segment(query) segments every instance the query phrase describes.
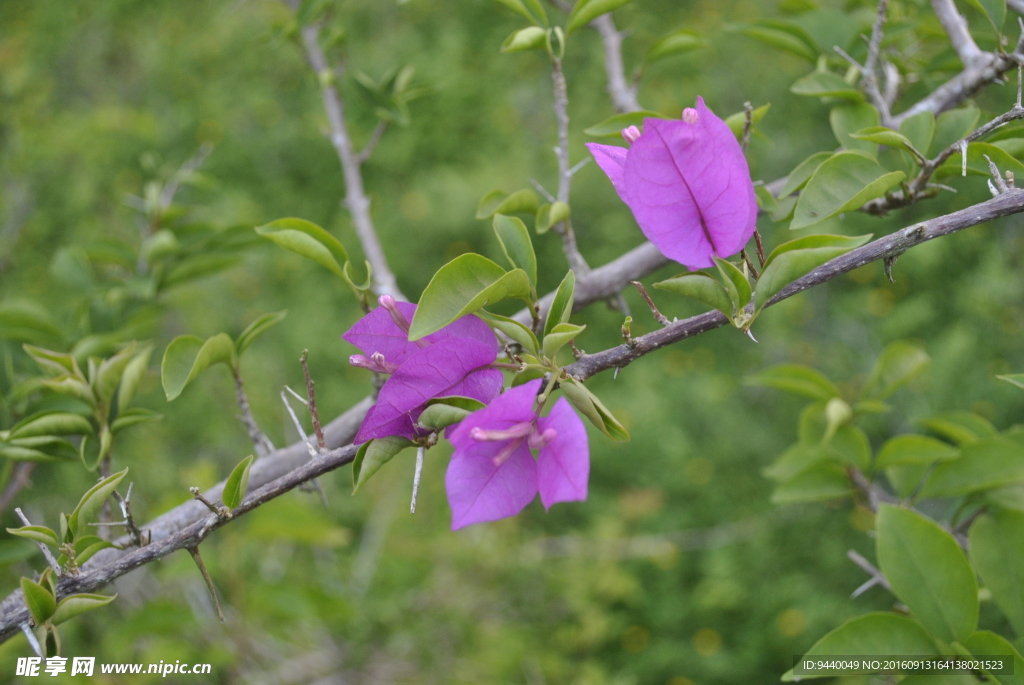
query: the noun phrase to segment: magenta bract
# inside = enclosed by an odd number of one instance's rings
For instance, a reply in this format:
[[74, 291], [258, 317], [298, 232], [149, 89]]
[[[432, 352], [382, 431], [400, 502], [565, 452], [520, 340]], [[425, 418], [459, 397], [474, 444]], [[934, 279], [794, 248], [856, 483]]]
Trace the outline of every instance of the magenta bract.
[[627, 139], [634, 139], [629, 148], [588, 143], [595, 160], [608, 176], [620, 197], [631, 209], [643, 233], [665, 256], [694, 270], [714, 266], [713, 257], [727, 258], [741, 251], [754, 233], [758, 211], [754, 189], [746, 160], [735, 136], [726, 124], [706, 107], [699, 96], [696, 109], [687, 109], [680, 120], [645, 118], [642, 135], [631, 132]]
[[[407, 332], [395, 322], [387, 308], [382, 306], [371, 311], [341, 337], [358, 347], [367, 359], [377, 359], [381, 368], [386, 367], [393, 372], [381, 389], [377, 402], [368, 412], [354, 440], [355, 445], [372, 439], [390, 436], [417, 437], [415, 422], [429, 400], [440, 397], [464, 396], [488, 403], [500, 393], [503, 379], [501, 370], [483, 368], [495, 361], [499, 347], [495, 334], [483, 321], [474, 316], [463, 317], [441, 330], [415, 343], [408, 341]], [[408, 321], [412, 319], [417, 305], [399, 302], [390, 304]]]
[[[509, 390], [492, 401], [490, 405], [467, 416], [448, 437], [455, 449], [446, 474], [446, 488], [451, 509], [453, 530], [475, 523], [496, 520], [516, 515], [532, 501], [539, 491], [545, 509], [558, 502], [586, 500], [589, 471], [589, 450], [585, 426], [563, 397], [557, 401], [548, 417], [540, 418], [534, 412], [533, 405], [542, 380], [538, 379]], [[537, 460], [532, 457], [531, 448], [539, 450]]]

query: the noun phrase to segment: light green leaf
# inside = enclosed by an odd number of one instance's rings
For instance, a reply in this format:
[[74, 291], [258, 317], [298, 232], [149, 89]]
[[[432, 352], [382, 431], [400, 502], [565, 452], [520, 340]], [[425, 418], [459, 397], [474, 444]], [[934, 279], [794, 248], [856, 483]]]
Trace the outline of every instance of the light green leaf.
[[857, 149], [865, 151], [873, 157], [877, 156], [878, 147], [875, 143], [854, 138], [851, 134], [870, 128], [878, 126], [880, 120], [878, 111], [868, 103], [861, 102], [859, 103], [843, 103], [832, 108], [830, 112], [830, 123], [835, 136], [840, 145], [848, 149]]
[[877, 514], [877, 552], [878, 564], [896, 595], [927, 630], [945, 642], [965, 641], [976, 629], [979, 614], [978, 589], [973, 569], [956, 540], [936, 523], [913, 511], [883, 503]]
[[538, 235], [546, 233], [551, 227], [569, 219], [571, 214], [570, 206], [566, 202], [557, 201], [553, 203], [545, 203], [538, 208], [535, 217], [535, 230]]
[[1024, 481], [1024, 453], [1019, 442], [999, 436], [961, 445], [961, 457], [939, 465], [933, 471], [921, 491], [921, 498], [956, 496]]
[[795, 82], [790, 89], [793, 94], [817, 97], [834, 97], [858, 103], [865, 101], [863, 93], [841, 77], [831, 72], [823, 72], [815, 71]]
[[63, 340], [63, 334], [51, 321], [48, 312], [35, 305], [6, 304], [0, 307], [0, 340], [9, 340], [26, 343], [45, 344], [61, 344]]
[[69, 375], [61, 377], [47, 380], [42, 383], [45, 387], [59, 394], [66, 395], [80, 400], [94, 408], [96, 404], [96, 397], [88, 383], [76, 376]]
[[1006, 14], [1006, 0], [967, 0], [968, 4], [973, 6], [980, 11], [992, 25], [997, 34], [1001, 33]]
[[933, 139], [928, 155], [933, 158], [939, 153], [963, 138], [974, 130], [980, 117], [980, 110], [972, 106], [945, 111], [937, 117]]
[[621, 131], [630, 126], [642, 127], [644, 120], [648, 118], [667, 118], [663, 115], [655, 111], [641, 111], [618, 114], [584, 130], [584, 134], [593, 137], [621, 138]]
[[227, 334], [221, 333], [204, 341], [195, 336], [180, 336], [174, 339], [165, 350], [161, 366], [161, 377], [167, 400], [171, 401], [178, 397], [187, 385], [191, 382], [203, 371], [214, 364], [223, 363], [231, 367], [235, 362], [235, 349], [233, 341]]
[[6, 528], [7, 532], [13, 535], [49, 545], [55, 548], [60, 547], [60, 542], [55, 532], [47, 527], [41, 526], [24, 526], [19, 528]]
[[70, 533], [76, 537], [84, 530], [86, 525], [91, 522], [102, 507], [104, 503], [127, 473], [127, 468], [100, 481], [86, 492], [68, 519], [68, 528]]
[[895, 148], [903, 148], [909, 151], [913, 146], [910, 140], [902, 134], [886, 127], [880, 126], [875, 126], [866, 128], [851, 134], [851, 138], [866, 141], [873, 144], [880, 144]]
[[559, 285], [547, 313], [543, 331], [544, 335], [549, 334], [556, 325], [568, 322], [573, 310], [575, 285], [575, 274], [570, 269]]
[[573, 406], [607, 436], [616, 441], [629, 441], [629, 434], [617, 419], [589, 389], [571, 377], [559, 383], [563, 393]]
[[786, 504], [804, 502], [837, 500], [848, 497], [853, 493], [844, 467], [837, 463], [823, 462], [813, 464], [777, 487], [772, 495], [771, 500], [773, 504]]
[[904, 135], [918, 151], [926, 155], [931, 146], [935, 133], [936, 124], [933, 112], [926, 111], [906, 118], [900, 125], [900, 133]]
[[674, 32], [663, 37], [655, 42], [648, 51], [646, 58], [648, 64], [665, 58], [690, 52], [707, 46], [708, 42], [703, 39], [694, 31], [683, 29]]
[[901, 171], [888, 172], [867, 153], [857, 150], [849, 150], [836, 153], [817, 168], [803, 190], [797, 203], [791, 229], [804, 228], [849, 211], [857, 209], [870, 200], [880, 197], [903, 180], [906, 175]]
[[832, 156], [832, 152], [823, 151], [815, 153], [803, 161], [794, 168], [787, 177], [785, 185], [776, 198], [780, 200], [803, 188], [820, 165]]
[[[839, 424], [834, 430], [833, 434], [825, 446], [826, 451], [841, 462], [852, 465], [863, 471], [869, 468], [871, 460], [871, 451], [870, 442], [865, 432], [860, 428], [848, 422]], [[833, 398], [830, 403], [843, 402], [837, 398]]]
[[971, 526], [969, 536], [970, 556], [982, 580], [991, 592], [994, 600], [1009, 620], [1018, 635], [1024, 635], [1024, 513], [1016, 511], [999, 511], [992, 513], [986, 513], [977, 518]]
[[535, 0], [526, 0], [535, 14], [531, 14], [522, 0], [496, 0], [496, 1], [527, 19], [527, 20], [535, 23], [539, 22], [546, 25], [547, 21], [547, 17], [541, 5]]
[[96, 594], [78, 594], [66, 597], [57, 605], [51, 621], [54, 625], [58, 625], [88, 611], [102, 607], [116, 599], [117, 595], [107, 596]]
[[162, 420], [163, 415], [148, 409], [137, 407], [121, 412], [115, 420], [110, 424], [110, 431], [115, 434], [129, 427], [141, 424]]
[[998, 375], [996, 376], [998, 379], [1006, 381], [1020, 388], [1024, 389], [1024, 374], [1012, 374], [1008, 375]]
[[414, 445], [411, 441], [402, 437], [395, 436], [375, 439], [363, 444], [359, 449], [353, 463], [353, 495], [373, 475], [385, 464], [404, 449]]
[[900, 387], [917, 377], [927, 369], [930, 364], [930, 357], [922, 348], [914, 344], [902, 341], [896, 341], [886, 346], [881, 353], [861, 393], [863, 398], [884, 399], [888, 397]]
[[[746, 118], [745, 110], [728, 116], [724, 120], [738, 140], [742, 138], [743, 130], [745, 126]], [[768, 112], [771, 106], [769, 103], [754, 109], [751, 114], [752, 129], [756, 128], [760, 122]]]
[[49, 589], [29, 579], [22, 577], [20, 582], [26, 605], [37, 627], [46, 623], [53, 615], [56, 609], [56, 599]]
[[805, 31], [788, 23], [780, 22], [762, 21], [751, 25], [740, 27], [736, 30], [740, 33], [771, 46], [785, 51], [808, 60], [813, 63], [818, 59], [818, 50], [813, 40]]
[[655, 288], [666, 290], [694, 299], [722, 312], [726, 317], [731, 318], [734, 314], [734, 309], [728, 293], [718, 280], [703, 272], [698, 272], [679, 276], [654, 284]]
[[785, 482], [805, 471], [817, 463], [831, 457], [820, 445], [802, 442], [797, 442], [792, 445], [773, 463], [761, 471], [766, 478], [779, 482]]
[[521, 269], [527, 273], [531, 287], [535, 292], [537, 281], [537, 261], [529, 232], [524, 223], [518, 218], [496, 213], [493, 220], [493, 228], [506, 257], [512, 267]]
[[84, 379], [74, 357], [70, 354], [51, 351], [31, 345], [24, 344], [23, 349], [36, 363], [47, 376], [54, 377], [61, 377], [69, 374]]
[[779, 211], [778, 202], [767, 187], [763, 185], [757, 185], [755, 189], [756, 200], [759, 210], [763, 213], [773, 214]]
[[553, 359], [559, 350], [565, 345], [575, 338], [586, 329], [586, 325], [576, 325], [568, 323], [563, 323], [555, 325], [552, 330], [545, 335], [542, 346], [543, 354], [549, 358]]
[[118, 411], [123, 414], [128, 408], [135, 396], [139, 385], [147, 373], [149, 361], [153, 348], [150, 344], [141, 349], [127, 364], [122, 374], [118, 390]]
[[452, 396], [453, 397], [431, 399], [417, 421], [423, 427], [432, 430], [440, 430], [461, 421], [466, 416], [475, 411], [482, 409], [485, 405], [481, 402], [472, 398]]
[[333, 272], [340, 277], [345, 278], [341, 265], [350, 260], [345, 248], [333, 235], [314, 223], [299, 218], [283, 218], [256, 228], [256, 232], [288, 250], [310, 259]]
[[90, 471], [95, 471], [101, 461], [106, 457], [110, 450], [112, 445], [113, 435], [109, 426], [102, 426], [98, 438], [89, 435], [83, 436], [79, 446], [79, 455], [86, 469]]
[[225, 506], [229, 509], [234, 509], [240, 505], [244, 498], [247, 491], [250, 469], [254, 457], [250, 455], [236, 465], [229, 476], [225, 483], [222, 494], [222, 500]]
[[764, 268], [755, 285], [755, 311], [762, 309], [771, 298], [791, 283], [831, 260], [867, 243], [873, 237], [869, 234], [855, 237], [828, 235], [807, 236], [783, 244], [774, 249], [766, 261]]
[[522, 346], [524, 350], [534, 355], [539, 354], [540, 348], [539, 342], [530, 328], [513, 319], [481, 310], [477, 314], [493, 328], [501, 332]]
[[997, 435], [995, 427], [986, 419], [972, 412], [960, 411], [949, 411], [947, 412], [939, 412], [924, 419], [917, 420], [918, 425], [945, 439], [960, 445], [966, 444]]
[[501, 45], [501, 52], [506, 53], [546, 48], [547, 32], [545, 29], [537, 26], [531, 26], [516, 31], [509, 35]]
[[489, 219], [496, 213], [510, 214], [521, 213], [535, 213], [539, 206], [536, 194], [531, 189], [523, 189], [510, 194], [497, 190], [492, 191], [481, 199], [476, 214], [477, 219]]
[[429, 282], [421, 297], [410, 328], [409, 340], [414, 341], [439, 330], [459, 318], [501, 300], [512, 298], [528, 300], [532, 291], [528, 275], [521, 268], [507, 272], [495, 263], [477, 254], [469, 253], [456, 258], [441, 268]]
[[1001, 636], [991, 631], [982, 630], [974, 633], [964, 644], [971, 654], [978, 657], [989, 656], [1008, 656], [1013, 659], [1012, 674], [987, 674], [991, 681], [1000, 685], [1024, 685], [1024, 659], [1019, 652], [1011, 643]]
[[733, 263], [714, 257], [714, 261], [718, 269], [727, 293], [738, 317], [750, 300], [752, 294], [752, 290], [748, 276]]
[[89, 420], [77, 414], [54, 411], [47, 411], [34, 414], [20, 421], [9, 430], [9, 438], [13, 440], [23, 438], [54, 435], [78, 435], [91, 434], [95, 431]]
[[94, 392], [104, 407], [109, 407], [115, 393], [119, 388], [124, 370], [135, 355], [137, 345], [133, 342], [122, 350], [102, 362], [98, 367], [93, 385]]
[[[824, 659], [835, 656], [868, 655], [887, 656], [940, 656], [936, 646], [922, 626], [912, 618], [889, 612], [875, 612], [854, 618], [827, 634], [811, 647], [805, 655], [805, 659]], [[799, 679], [818, 677], [832, 677], [839, 674], [832, 671], [823, 671], [812, 675], [800, 675]], [[797, 680], [790, 670], [781, 679], [788, 683]]]
[[603, 14], [610, 12], [632, 2], [634, 0], [577, 0], [569, 16], [566, 27], [566, 34], [570, 34]]
[[111, 543], [101, 539], [96, 536], [86, 536], [85, 540], [89, 543], [82, 545], [83, 537], [76, 541], [76, 563], [82, 565], [98, 552], [105, 549], [115, 546]]
[[287, 315], [287, 310], [266, 314], [258, 318], [254, 321], [240, 334], [235, 342], [236, 355], [239, 356], [262, 334], [283, 320]]
[[826, 401], [840, 394], [835, 385], [823, 374], [815, 369], [805, 365], [797, 364], [781, 364], [765, 370], [747, 379], [748, 384], [775, 388], [819, 400]]
[[899, 465], [927, 465], [942, 461], [949, 461], [957, 458], [960, 454], [958, 450], [943, 442], [927, 436], [911, 434], [905, 434], [890, 439], [881, 448], [877, 456], [875, 467], [881, 469]]

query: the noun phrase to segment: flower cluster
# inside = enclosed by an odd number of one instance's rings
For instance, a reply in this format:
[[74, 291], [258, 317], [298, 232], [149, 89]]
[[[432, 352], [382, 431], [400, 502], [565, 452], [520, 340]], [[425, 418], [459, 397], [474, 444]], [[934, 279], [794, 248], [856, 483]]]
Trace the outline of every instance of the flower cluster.
[[743, 152], [729, 126], [705, 106], [702, 98], [698, 97], [696, 109], [686, 108], [680, 120], [649, 118], [644, 120], [643, 133], [634, 126], [622, 131], [629, 148], [591, 143], [587, 144], [599, 166], [606, 173], [620, 197], [630, 208], [643, 233], [665, 256], [694, 270], [714, 266], [713, 257], [726, 258], [741, 251], [754, 233], [758, 211], [754, 188]]

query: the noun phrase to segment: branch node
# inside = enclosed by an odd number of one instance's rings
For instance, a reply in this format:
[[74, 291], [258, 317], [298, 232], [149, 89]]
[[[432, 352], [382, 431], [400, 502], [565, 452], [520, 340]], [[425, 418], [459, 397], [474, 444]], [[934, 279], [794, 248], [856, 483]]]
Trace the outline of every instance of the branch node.
[[199, 501], [203, 504], [220, 520], [228, 520], [233, 517], [230, 510], [223, 506], [215, 504], [202, 495], [199, 488], [193, 486], [188, 489], [193, 496], [193, 498]]

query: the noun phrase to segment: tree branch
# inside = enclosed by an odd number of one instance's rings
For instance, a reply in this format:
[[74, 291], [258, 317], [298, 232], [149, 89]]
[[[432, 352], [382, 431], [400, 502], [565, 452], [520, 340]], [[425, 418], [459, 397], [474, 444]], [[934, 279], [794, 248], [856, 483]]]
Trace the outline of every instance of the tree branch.
[[639, 111], [643, 109], [637, 99], [637, 87], [629, 83], [626, 77], [622, 55], [622, 34], [618, 31], [611, 14], [607, 12], [590, 23], [600, 34], [604, 48], [605, 58], [605, 66], [608, 82], [606, 87], [616, 112], [626, 113]]
[[344, 202], [352, 217], [354, 225], [365, 255], [372, 268], [373, 289], [379, 295], [387, 294], [404, 301], [405, 297], [399, 290], [396, 279], [389, 266], [370, 214], [370, 200], [365, 194], [361, 172], [362, 156], [354, 151], [345, 120], [344, 103], [337, 88], [333, 82], [334, 74], [318, 42], [320, 25], [311, 25], [302, 27], [301, 34], [308, 62], [321, 81], [322, 96], [330, 130], [330, 139], [335, 148], [343, 170], [346, 192]]
[[241, 420], [245, 424], [247, 431], [258, 457], [262, 457], [274, 451], [274, 445], [260, 428], [254, 418], [251, 409], [241, 376], [236, 370], [232, 369], [236, 390], [236, 400], [239, 407]]
[[[554, 94], [554, 108], [556, 116], [558, 132], [558, 145], [555, 151], [558, 160], [559, 178], [557, 200], [568, 204], [573, 173], [570, 163], [569, 142], [569, 123], [567, 86], [562, 68], [561, 58], [552, 58], [552, 74]], [[577, 276], [587, 273], [590, 268], [578, 248], [571, 221], [569, 218], [553, 227], [562, 239], [564, 252], [570, 267]]]
[[883, 126], [891, 126], [891, 114], [889, 104], [879, 87], [877, 71], [884, 27], [887, 17], [888, 6], [889, 0], [880, 0], [877, 7], [877, 15], [869, 43], [867, 57], [864, 65], [863, 84], [866, 93], [880, 113], [880, 121]]
[[978, 47], [970, 33], [966, 19], [960, 14], [955, 5], [953, 0], [931, 0], [932, 7], [940, 23], [947, 34], [953, 47], [965, 68], [969, 68], [986, 54]]

